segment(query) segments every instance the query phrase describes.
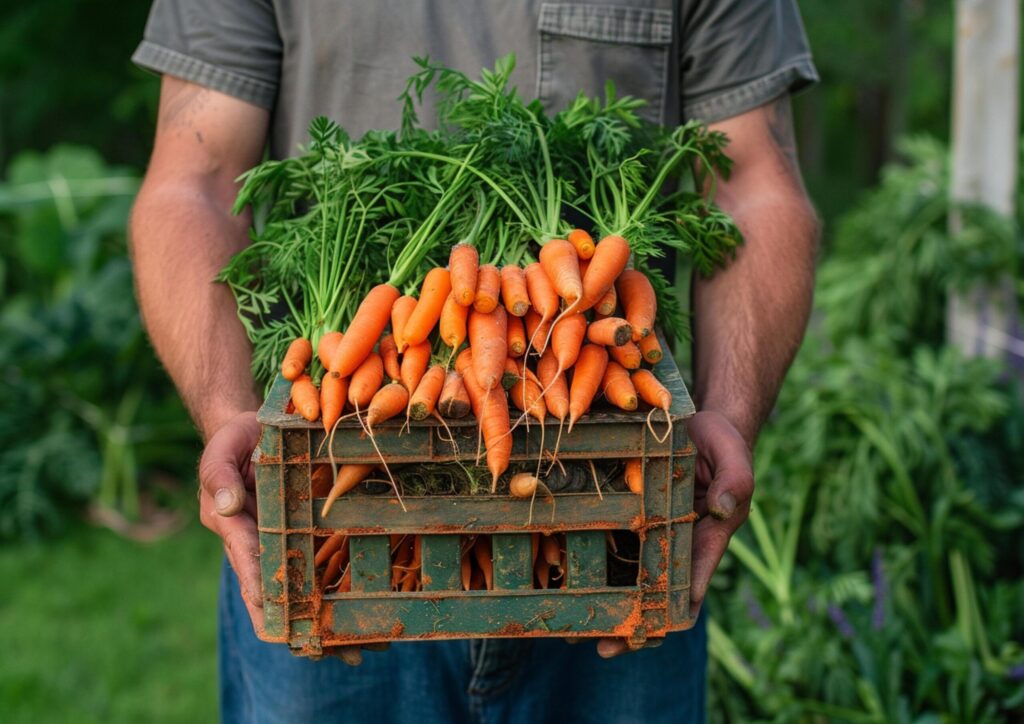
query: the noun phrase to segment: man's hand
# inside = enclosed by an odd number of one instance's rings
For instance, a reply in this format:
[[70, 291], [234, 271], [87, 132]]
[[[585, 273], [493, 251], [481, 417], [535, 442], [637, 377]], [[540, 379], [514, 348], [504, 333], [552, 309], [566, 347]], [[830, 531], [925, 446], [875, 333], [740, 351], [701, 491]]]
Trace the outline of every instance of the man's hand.
[[[724, 416], [714, 411], [701, 411], [688, 422], [688, 432], [697, 450], [695, 473], [695, 509], [700, 517], [694, 531], [691, 583], [691, 614], [694, 618], [698, 615], [712, 575], [716, 569], [728, 545], [730, 538], [748, 517], [754, 486], [751, 452], [744, 438]], [[599, 655], [609, 658], [630, 650], [624, 639], [605, 638], [599, 641], [597, 647]]]
[[[765, 105], [710, 126], [729, 135], [728, 153], [736, 163], [730, 178], [720, 183], [716, 200], [722, 209], [733, 216], [746, 239], [733, 262], [709, 278], [695, 277], [693, 287], [695, 400], [702, 411], [690, 420], [689, 432], [697, 448], [695, 509], [701, 517], [694, 530], [691, 588], [692, 614], [698, 613], [712, 576], [732, 536], [748, 516], [753, 487], [751, 451], [761, 424], [770, 411], [789, 365], [800, 344], [810, 312], [818, 225], [800, 176], [793, 133], [789, 97], [785, 96]], [[624, 640], [601, 639], [597, 651], [606, 658], [628, 650]]]
[[214, 433], [207, 444], [199, 463], [200, 495], [200, 518], [203, 525], [215, 533], [222, 539], [227, 556], [239, 580], [243, 600], [257, 632], [262, 631], [263, 621], [259, 551], [254, 491], [255, 479], [251, 456], [259, 440], [261, 429], [254, 412], [244, 412], [231, 418]]
[[690, 596], [691, 600], [691, 616], [697, 617], [711, 578], [728, 546], [730, 538], [748, 517], [754, 486], [751, 451], [743, 436], [723, 415], [714, 411], [701, 411], [689, 420], [688, 431], [697, 451], [695, 471], [695, 509], [700, 518], [694, 530]]

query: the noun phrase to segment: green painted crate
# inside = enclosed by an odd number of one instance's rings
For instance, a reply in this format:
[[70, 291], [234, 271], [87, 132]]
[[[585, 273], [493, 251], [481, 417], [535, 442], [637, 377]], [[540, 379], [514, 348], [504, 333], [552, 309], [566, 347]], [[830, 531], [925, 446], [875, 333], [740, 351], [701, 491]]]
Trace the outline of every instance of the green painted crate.
[[[644, 457], [644, 494], [583, 492], [556, 494], [554, 523], [543, 505], [527, 525], [529, 503], [502, 494], [405, 496], [406, 512], [392, 495], [344, 494], [324, 519], [319, 515], [324, 500], [311, 500], [311, 466], [329, 461], [322, 425], [285, 412], [291, 384], [279, 376], [258, 415], [264, 431], [255, 460], [266, 641], [287, 643], [295, 654], [316, 656], [331, 646], [388, 641], [523, 636], [624, 637], [633, 645], [692, 626], [689, 608], [690, 560], [693, 522], [693, 447], [682, 423], [695, 409], [674, 362], [668, 357], [653, 370], [673, 395], [674, 435], [658, 444], [645, 424], [645, 413], [597, 412], [585, 416], [561, 442], [559, 456], [563, 461]], [[377, 443], [390, 463], [438, 463], [456, 459], [442, 426], [430, 419], [399, 435], [399, 420], [377, 426]], [[351, 593], [320, 592], [314, 568], [314, 538], [341, 531], [350, 534]], [[565, 532], [568, 567], [564, 589], [534, 589], [530, 532]], [[459, 535], [492, 534], [495, 591], [463, 591], [460, 580]], [[388, 534], [422, 534], [422, 592], [392, 593]], [[609, 586], [606, 577], [605, 531], [633, 531], [640, 539], [639, 575], [635, 586]], [[332, 447], [337, 462], [378, 462], [377, 454], [356, 421], [339, 424]], [[478, 428], [473, 416], [448, 422], [466, 461], [473, 464]], [[512, 461], [536, 460], [539, 438], [537, 425], [515, 430]], [[549, 417], [548, 442], [557, 431], [557, 421]]]

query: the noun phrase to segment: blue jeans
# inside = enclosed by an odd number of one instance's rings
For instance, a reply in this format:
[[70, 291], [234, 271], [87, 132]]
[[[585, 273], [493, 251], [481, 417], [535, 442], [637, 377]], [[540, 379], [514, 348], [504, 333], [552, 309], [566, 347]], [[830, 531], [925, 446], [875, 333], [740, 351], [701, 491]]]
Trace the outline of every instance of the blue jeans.
[[225, 560], [222, 573], [219, 612], [219, 657], [221, 718], [224, 723], [381, 722], [451, 723], [546, 722], [704, 722], [706, 703], [706, 633], [703, 614], [694, 629], [668, 636], [663, 645], [605, 660], [597, 655], [593, 641], [570, 645], [558, 639], [501, 639], [399, 643], [384, 652], [364, 652], [362, 665], [354, 668], [331, 656], [316, 662], [293, 656], [285, 645], [261, 642], [255, 635], [234, 574]]

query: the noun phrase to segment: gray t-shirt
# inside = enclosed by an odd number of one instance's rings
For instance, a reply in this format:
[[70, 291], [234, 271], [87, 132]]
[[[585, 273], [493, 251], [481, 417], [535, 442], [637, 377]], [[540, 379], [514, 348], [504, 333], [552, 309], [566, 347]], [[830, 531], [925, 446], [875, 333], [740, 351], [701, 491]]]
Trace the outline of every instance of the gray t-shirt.
[[[337, 121], [355, 137], [372, 128], [398, 128], [401, 106], [396, 100], [415, 67], [411, 57], [424, 55], [474, 76], [510, 51], [518, 56], [513, 81], [526, 99], [540, 98], [549, 112], [562, 108], [580, 92], [601, 96], [607, 79], [614, 81], [618, 93], [648, 101], [647, 118], [670, 126], [695, 117], [711, 122], [737, 115], [817, 80], [795, 0], [596, 0], [586, 3], [551, 3], [534, 0], [438, 0], [415, 2], [390, 0], [155, 0], [134, 62], [147, 69], [185, 79], [272, 111], [271, 156], [278, 158], [295, 153], [311, 118], [323, 114]], [[420, 118], [433, 116], [429, 100]]]

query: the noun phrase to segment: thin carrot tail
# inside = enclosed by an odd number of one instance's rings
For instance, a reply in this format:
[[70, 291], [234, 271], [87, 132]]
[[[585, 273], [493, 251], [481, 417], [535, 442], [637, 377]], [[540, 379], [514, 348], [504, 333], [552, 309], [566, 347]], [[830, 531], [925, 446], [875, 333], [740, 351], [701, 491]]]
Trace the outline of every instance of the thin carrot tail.
[[545, 426], [542, 422], [540, 426], [541, 433], [540, 446], [536, 471], [535, 475], [539, 480], [545, 450], [544, 446], [545, 434]]
[[337, 483], [338, 470], [338, 466], [333, 454], [333, 443], [334, 435], [341, 418], [339, 418], [334, 424], [328, 437], [328, 454], [329, 460], [332, 470], [332, 488], [329, 493], [321, 512], [321, 517], [325, 517], [340, 494], [334, 494], [334, 490]]
[[440, 423], [444, 428], [448, 436], [448, 439], [444, 441], [452, 445], [454, 455], [458, 458], [459, 452], [458, 444], [450, 428], [446, 422], [436, 409], [435, 409], [432, 414]]
[[358, 417], [359, 410], [356, 404], [357, 420], [359, 420], [361, 426], [366, 433], [379, 457], [391, 483], [397, 499], [405, 513], [407, 510], [399, 490], [397, 483], [394, 478], [385, 459], [376, 442], [374, 433], [372, 431], [362, 418]]
[[599, 499], [603, 501], [603, 496], [597, 474], [595, 464], [594, 466], [593, 460], [588, 460], [588, 461], [592, 474], [595, 483], [595, 487], [599, 497]]
[[546, 475], [550, 473], [557, 461], [557, 455], [564, 426], [564, 416], [560, 421], [558, 434], [557, 435], [554, 449], [551, 456], [552, 460], [551, 464], [546, 472]]
[[663, 410], [666, 415], [667, 429], [664, 435], [660, 437], [658, 435], [654, 429], [651, 419], [653, 414], [660, 408], [653, 408], [648, 414], [646, 420], [647, 426], [655, 440], [660, 444], [663, 444], [671, 434], [673, 430], [673, 425], [671, 417], [668, 410]]

